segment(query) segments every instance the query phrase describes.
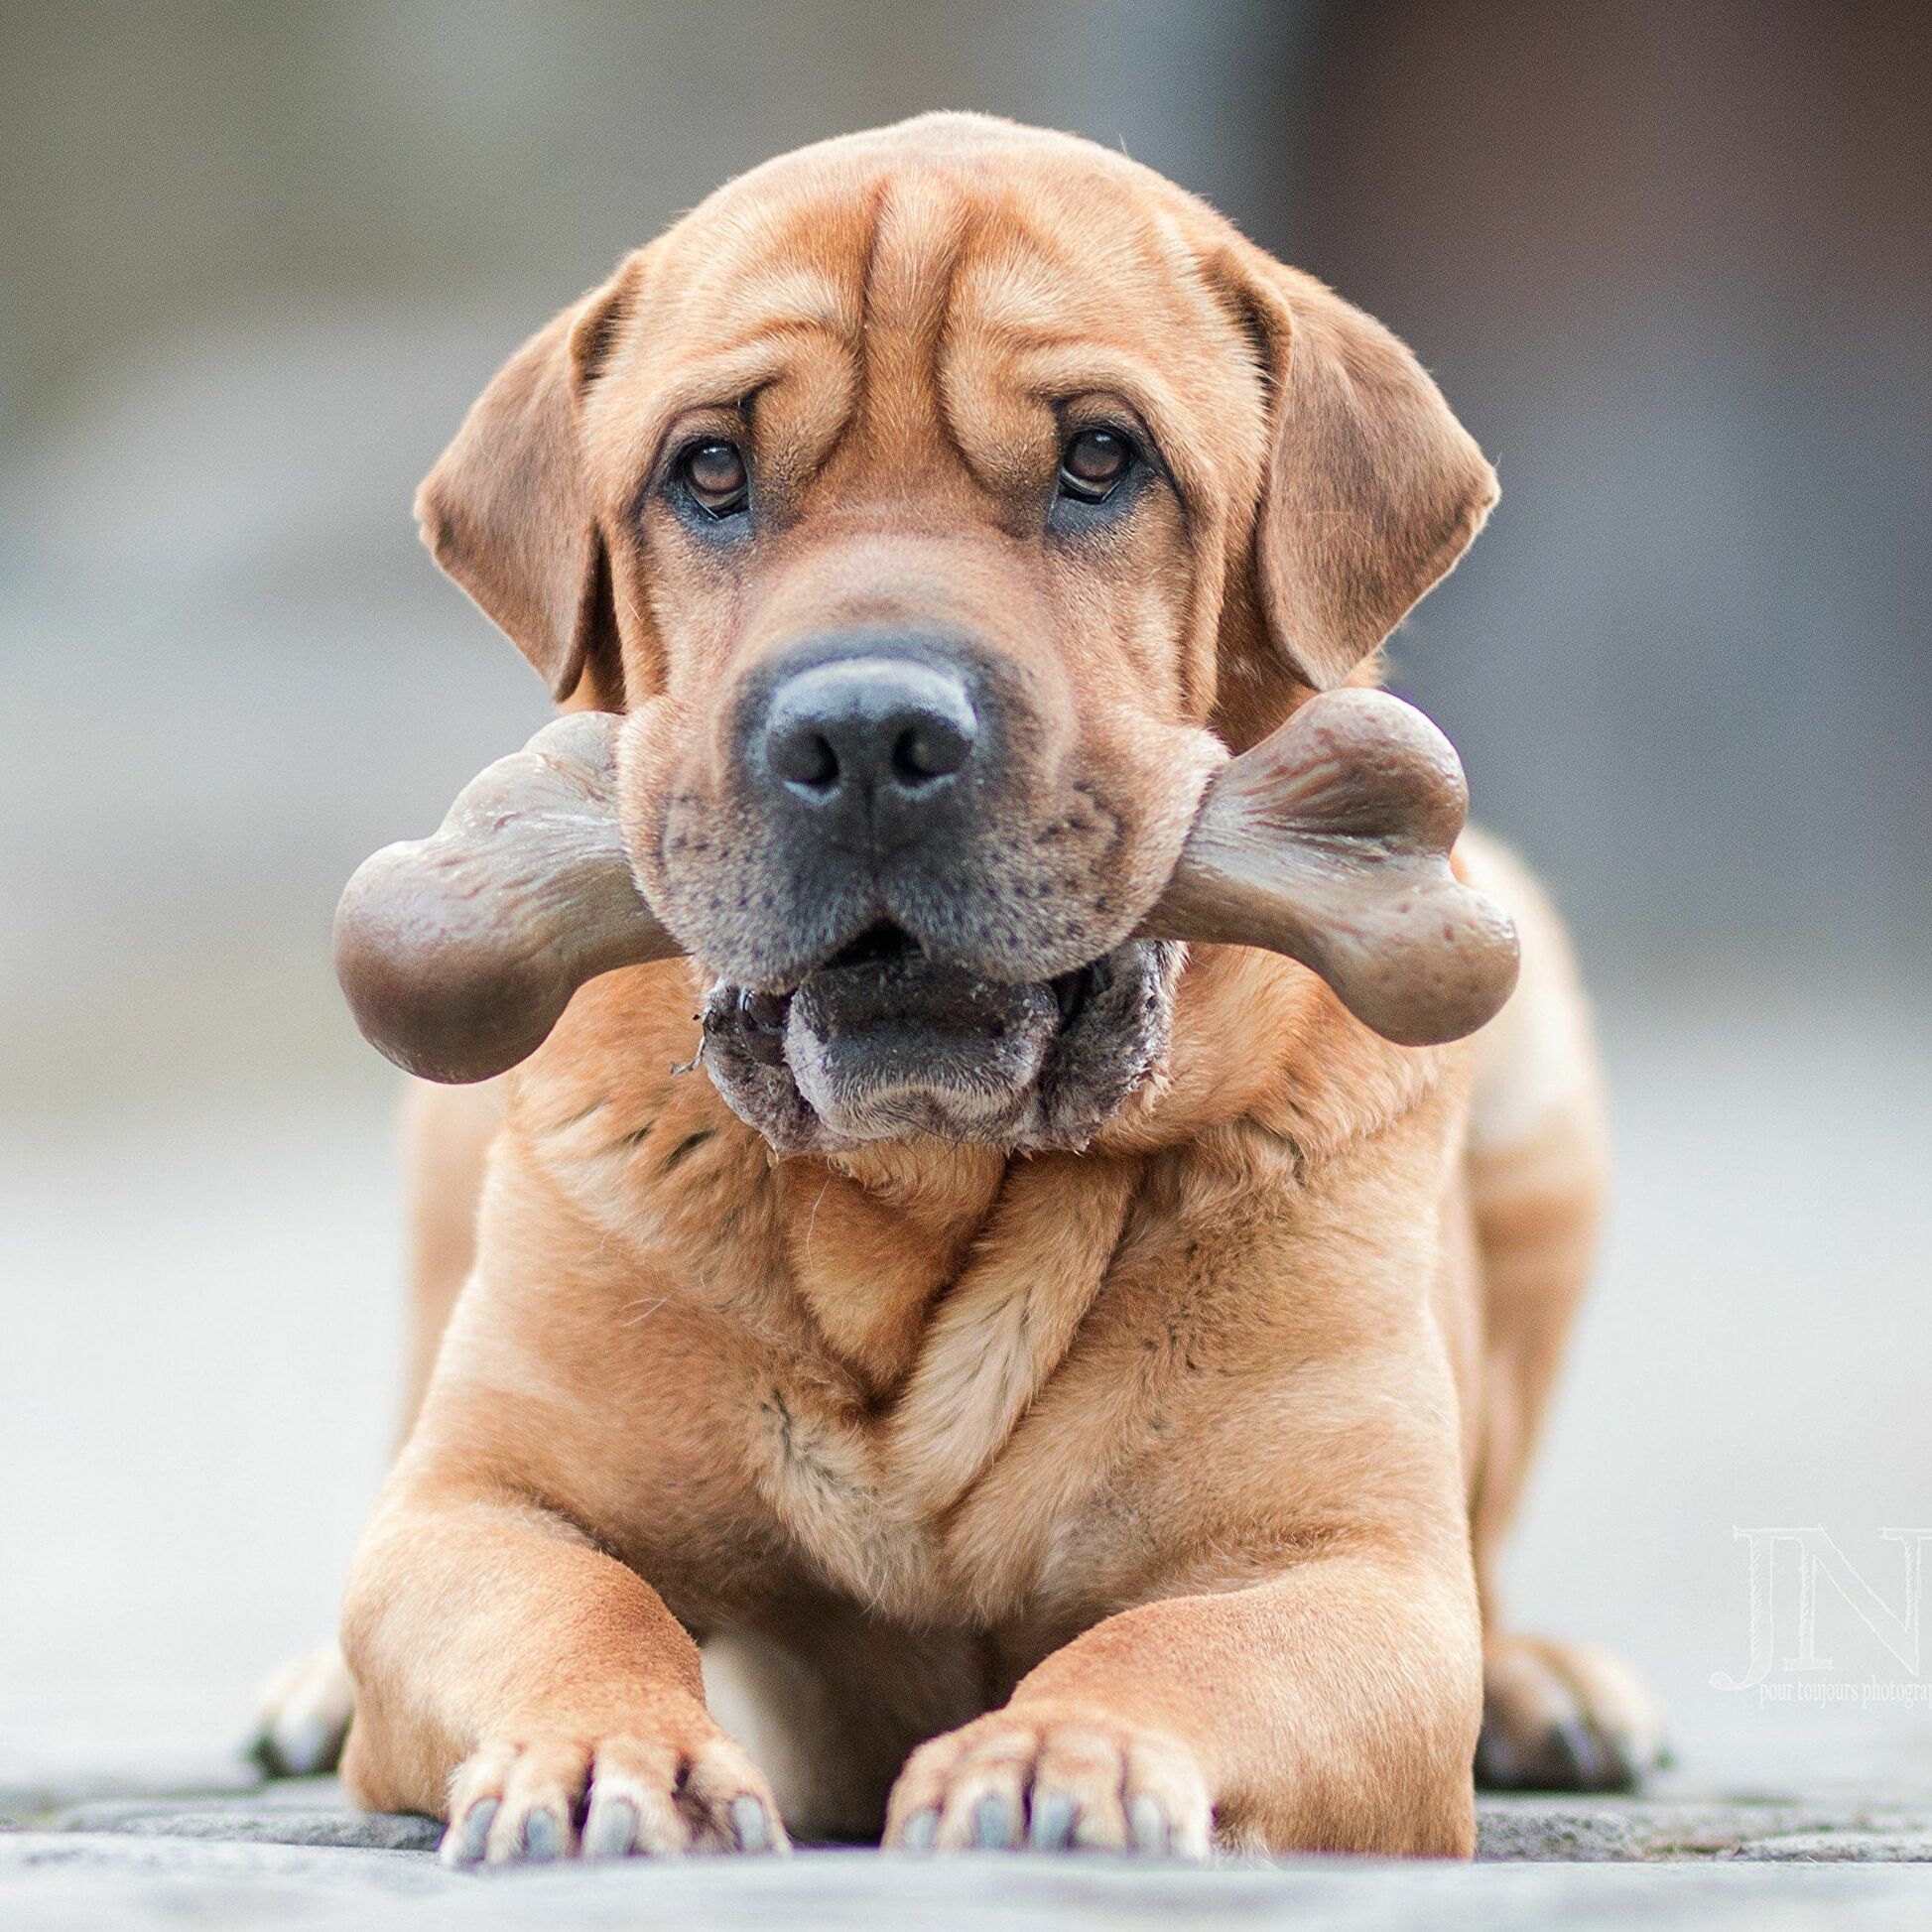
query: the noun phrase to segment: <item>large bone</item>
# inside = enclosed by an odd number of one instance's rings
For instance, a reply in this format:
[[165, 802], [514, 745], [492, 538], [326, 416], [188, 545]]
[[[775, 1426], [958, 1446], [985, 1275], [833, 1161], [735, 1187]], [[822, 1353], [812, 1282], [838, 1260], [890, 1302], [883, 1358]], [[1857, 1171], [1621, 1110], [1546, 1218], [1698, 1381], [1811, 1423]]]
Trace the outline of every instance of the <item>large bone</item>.
[[[1140, 936], [1264, 947], [1308, 965], [1366, 1026], [1402, 1045], [1441, 1043], [1470, 1033], [1499, 1010], [1516, 979], [1516, 936], [1502, 909], [1453, 876], [1448, 854], [1467, 813], [1467, 788], [1453, 746], [1420, 712], [1382, 692], [1347, 690], [1316, 696], [1265, 741], [1224, 764], [1210, 783], [1167, 888], [1139, 930]], [[337, 971], [362, 1032], [393, 1061], [426, 1079], [458, 1084], [486, 1079], [519, 1063], [544, 1041], [582, 982], [617, 967], [673, 958], [684, 950], [660, 923], [637, 887], [616, 822], [613, 714], [584, 712], [557, 720], [463, 789], [436, 836], [383, 848], [359, 868], [341, 899], [335, 930]]]
[[544, 1042], [580, 984], [613, 968], [676, 957], [685, 950], [662, 928], [636, 886], [618, 826], [615, 799], [614, 714], [581, 711], [564, 716], [535, 733], [524, 749], [490, 765], [461, 791], [434, 837], [385, 846], [356, 869], [339, 903], [333, 928], [336, 972], [363, 1035], [392, 1061], [425, 1079], [450, 1084], [480, 1082], [517, 1065]]
[[1442, 1044], [1473, 1032], [1500, 1010], [1518, 976], [1518, 942], [1511, 920], [1496, 902], [1455, 878], [1448, 856], [1466, 819], [1469, 793], [1460, 760], [1450, 741], [1422, 712], [1381, 691], [1345, 689], [1315, 697], [1260, 744], [1225, 764], [1212, 780], [1163, 896], [1140, 930], [1143, 936], [1260, 947], [1295, 959], [1319, 974], [1357, 1019], [1395, 1044]]

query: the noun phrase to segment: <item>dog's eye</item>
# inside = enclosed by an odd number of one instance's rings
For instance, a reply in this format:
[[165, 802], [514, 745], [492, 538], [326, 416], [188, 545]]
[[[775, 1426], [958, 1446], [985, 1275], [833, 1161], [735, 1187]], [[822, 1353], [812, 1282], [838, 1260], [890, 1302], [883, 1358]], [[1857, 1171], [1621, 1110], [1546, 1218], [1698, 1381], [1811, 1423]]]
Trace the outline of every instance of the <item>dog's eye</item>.
[[729, 516], [746, 507], [749, 474], [742, 452], [734, 443], [720, 439], [708, 439], [692, 445], [680, 457], [679, 469], [686, 486], [699, 505], [713, 517]]
[[1062, 492], [1087, 501], [1096, 502], [1106, 497], [1131, 467], [1136, 452], [1133, 443], [1117, 430], [1095, 427], [1080, 431], [1067, 440], [1062, 452], [1059, 481]]

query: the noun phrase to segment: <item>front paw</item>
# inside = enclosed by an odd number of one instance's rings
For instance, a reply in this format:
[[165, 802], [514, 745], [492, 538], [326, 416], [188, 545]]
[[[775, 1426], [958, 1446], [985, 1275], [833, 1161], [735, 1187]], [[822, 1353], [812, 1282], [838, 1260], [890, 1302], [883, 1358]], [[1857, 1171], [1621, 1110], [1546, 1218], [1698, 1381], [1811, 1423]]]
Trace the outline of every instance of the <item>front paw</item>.
[[910, 1850], [1095, 1850], [1197, 1860], [1208, 1855], [1212, 1808], [1205, 1779], [1191, 1750], [1171, 1736], [1128, 1725], [1088, 1708], [1022, 1710], [1009, 1707], [924, 1744], [908, 1761], [889, 1798], [885, 1845]]
[[675, 1738], [659, 1727], [599, 1735], [536, 1726], [520, 1737], [483, 1743], [455, 1772], [441, 1858], [448, 1865], [545, 1863], [575, 1856], [596, 1859], [706, 1852], [789, 1852], [791, 1848], [766, 1779], [741, 1748], [706, 1720], [674, 1728], [685, 1735]]

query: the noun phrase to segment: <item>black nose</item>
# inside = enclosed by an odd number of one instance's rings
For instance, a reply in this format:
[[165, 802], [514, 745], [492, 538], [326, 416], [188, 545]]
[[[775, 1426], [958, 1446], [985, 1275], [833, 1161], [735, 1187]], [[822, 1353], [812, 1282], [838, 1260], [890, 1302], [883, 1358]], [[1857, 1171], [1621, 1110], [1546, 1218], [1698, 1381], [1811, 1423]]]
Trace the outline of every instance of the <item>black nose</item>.
[[894, 843], [916, 838], [951, 800], [973, 753], [978, 723], [965, 678], [942, 665], [882, 654], [822, 662], [787, 676], [773, 694], [764, 729], [764, 762], [772, 781], [794, 807], [812, 814], [827, 836], [840, 842]]

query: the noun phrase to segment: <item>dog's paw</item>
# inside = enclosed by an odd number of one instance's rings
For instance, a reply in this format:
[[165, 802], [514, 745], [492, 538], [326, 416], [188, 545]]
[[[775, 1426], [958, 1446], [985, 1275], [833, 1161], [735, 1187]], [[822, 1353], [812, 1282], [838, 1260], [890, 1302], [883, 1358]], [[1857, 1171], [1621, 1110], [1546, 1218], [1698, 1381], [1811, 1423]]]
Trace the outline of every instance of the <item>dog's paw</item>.
[[446, 1865], [544, 1863], [577, 1856], [588, 1859], [678, 1855], [690, 1852], [789, 1852], [791, 1848], [763, 1773], [735, 1743], [713, 1729], [680, 1744], [657, 1735], [585, 1736], [536, 1731], [518, 1739], [486, 1743], [459, 1766], [452, 1781], [449, 1824], [440, 1852]]
[[337, 1767], [353, 1710], [353, 1683], [339, 1647], [332, 1641], [291, 1661], [272, 1678], [262, 1694], [249, 1750], [271, 1777], [300, 1776], [330, 1772]]
[[910, 1757], [890, 1796], [884, 1843], [905, 1850], [1100, 1850], [1150, 1857], [1202, 1859], [1209, 1854], [1212, 1810], [1207, 1784], [1190, 1749], [1169, 1736], [1123, 1724], [1088, 1709], [1026, 1711], [1009, 1707], [924, 1744]]
[[1492, 1635], [1485, 1644], [1483, 1717], [1475, 1764], [1478, 1783], [1494, 1790], [1622, 1791], [1636, 1787], [1645, 1775], [1668, 1760], [1661, 1718], [1645, 1687], [1623, 1664], [1592, 1648], [1523, 1637]]

